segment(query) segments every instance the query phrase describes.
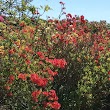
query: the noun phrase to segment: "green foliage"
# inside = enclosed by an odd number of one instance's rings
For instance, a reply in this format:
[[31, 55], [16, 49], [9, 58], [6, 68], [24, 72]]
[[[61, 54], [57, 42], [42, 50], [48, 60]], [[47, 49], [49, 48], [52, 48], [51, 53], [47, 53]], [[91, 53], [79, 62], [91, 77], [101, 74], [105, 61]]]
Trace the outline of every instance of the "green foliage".
[[[9, 109], [16, 110], [21, 110], [25, 109], [27, 110], [31, 110], [35, 107], [35, 110], [48, 110], [55, 109], [55, 110], [60, 108], [60, 104], [57, 102], [57, 104], [50, 104], [54, 101], [58, 101], [61, 103], [61, 110], [103, 110], [105, 106], [110, 103], [106, 103], [106, 98], [110, 93], [109, 85], [110, 83], [110, 39], [109, 24], [106, 25], [106, 22], [103, 21], [99, 22], [89, 22], [83, 18], [84, 16], [79, 17], [75, 16], [73, 20], [71, 14], [66, 14], [66, 19], [62, 20], [56, 20], [52, 19], [44, 20], [40, 18], [44, 13], [52, 9], [48, 5], [37, 8], [31, 4], [32, 0], [14, 0], [6, 1], [0, 0], [0, 10], [1, 14], [5, 12], [5, 17], [3, 22], [0, 22], [0, 79], [0, 99], [2, 99], [2, 105], [5, 104]], [[38, 75], [38, 76], [48, 80], [47, 86], [41, 86], [32, 82], [31, 76], [33, 73]], [[56, 89], [53, 100], [50, 96], [44, 97], [42, 92], [47, 92], [51, 94], [50, 89]], [[38, 94], [37, 99], [33, 101], [32, 96], [32, 92], [37, 90]], [[63, 13], [64, 8], [64, 4], [60, 3], [62, 7], [59, 19]], [[55, 74], [54, 72], [58, 71], [58, 75], [54, 76], [49, 74], [49, 69], [51, 74]], [[40, 9], [44, 11], [42, 13], [39, 12]], [[24, 77], [18, 75], [26, 75]], [[12, 81], [10, 84], [10, 76]], [[38, 55], [37, 52], [41, 52]], [[65, 60], [67, 61], [67, 66], [66, 64]], [[45, 103], [46, 100], [49, 103]], [[44, 105], [47, 107], [44, 109]], [[57, 99], [56, 92], [58, 96]], [[59, 108], [54, 108], [58, 106]]]

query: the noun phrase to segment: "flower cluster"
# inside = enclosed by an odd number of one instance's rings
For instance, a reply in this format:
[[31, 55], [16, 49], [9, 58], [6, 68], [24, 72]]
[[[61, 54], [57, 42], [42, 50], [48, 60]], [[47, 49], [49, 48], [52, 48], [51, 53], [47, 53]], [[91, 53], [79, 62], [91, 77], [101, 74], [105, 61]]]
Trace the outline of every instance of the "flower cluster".
[[48, 81], [46, 78], [41, 78], [43, 77], [38, 76], [38, 74], [34, 73], [32, 73], [30, 77], [30, 79], [31, 81], [39, 86], [44, 87], [47, 85]]
[[67, 64], [68, 63], [64, 60], [66, 59], [55, 59], [57, 58], [53, 59], [48, 59], [47, 57], [46, 62], [48, 62], [52, 64], [52, 65], [60, 68], [65, 68], [65, 67]]
[[58, 102], [58, 98], [56, 94], [55, 90], [51, 90], [48, 92], [46, 91], [42, 92], [43, 95], [47, 97], [48, 97], [48, 102], [44, 102], [44, 106], [46, 107], [50, 107], [56, 110], [60, 109], [61, 106]]

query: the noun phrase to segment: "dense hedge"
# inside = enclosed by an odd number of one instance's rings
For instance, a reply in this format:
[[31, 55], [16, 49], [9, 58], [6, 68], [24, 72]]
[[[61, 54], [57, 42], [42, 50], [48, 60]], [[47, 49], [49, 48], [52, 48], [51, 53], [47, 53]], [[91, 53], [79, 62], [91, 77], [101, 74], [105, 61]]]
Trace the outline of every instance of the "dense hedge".
[[[64, 12], [65, 7], [63, 2], [60, 2], [61, 6], [61, 12], [58, 19], [53, 19], [49, 18], [49, 16], [47, 20], [40, 19], [41, 14], [35, 7], [31, 5], [31, 1], [27, 0], [16, 1], [13, 0], [9, 2], [1, 1], [0, 4], [1, 8], [0, 9], [1, 14], [0, 17], [0, 80], [0, 106], [6, 106], [7, 109], [14, 110], [33, 110], [31, 109], [40, 110], [49, 110], [53, 109], [58, 110], [58, 109], [65, 110], [105, 110], [110, 108], [110, 88], [110, 34], [109, 25], [105, 21], [97, 22], [90, 22], [83, 17], [85, 16], [72, 16], [70, 13], [66, 14]], [[51, 8], [47, 5], [44, 7], [40, 7], [46, 12]], [[65, 14], [65, 19], [60, 19], [63, 14]]]

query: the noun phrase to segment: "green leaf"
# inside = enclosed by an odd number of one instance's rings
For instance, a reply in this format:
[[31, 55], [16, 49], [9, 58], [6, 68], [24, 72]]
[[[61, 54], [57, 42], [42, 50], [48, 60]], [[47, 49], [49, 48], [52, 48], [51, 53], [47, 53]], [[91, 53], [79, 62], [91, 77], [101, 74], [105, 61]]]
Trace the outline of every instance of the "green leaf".
[[96, 66], [94, 66], [94, 69], [97, 73], [99, 70], [100, 69]]
[[103, 68], [100, 70], [104, 73], [106, 73], [106, 70]]
[[46, 5], [44, 10], [47, 11], [51, 9], [48, 5]]

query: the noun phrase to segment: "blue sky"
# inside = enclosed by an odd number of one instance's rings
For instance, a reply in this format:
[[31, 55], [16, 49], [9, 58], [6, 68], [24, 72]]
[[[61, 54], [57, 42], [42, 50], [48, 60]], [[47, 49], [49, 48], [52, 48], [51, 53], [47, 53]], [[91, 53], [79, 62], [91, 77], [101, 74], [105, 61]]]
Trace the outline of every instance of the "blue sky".
[[[109, 24], [110, 22], [110, 0], [63, 0], [61, 1], [65, 3], [66, 11], [65, 9], [66, 13], [71, 13], [73, 15], [84, 15], [86, 19], [88, 19], [90, 21], [95, 21], [106, 20]], [[44, 18], [47, 16], [48, 16], [52, 17], [57, 18], [60, 12], [59, 10], [61, 9], [60, 3], [59, 5], [60, 0], [33, 0], [33, 4], [38, 7], [41, 5], [44, 6], [48, 4], [53, 10], [51, 10], [43, 15], [43, 19]]]

